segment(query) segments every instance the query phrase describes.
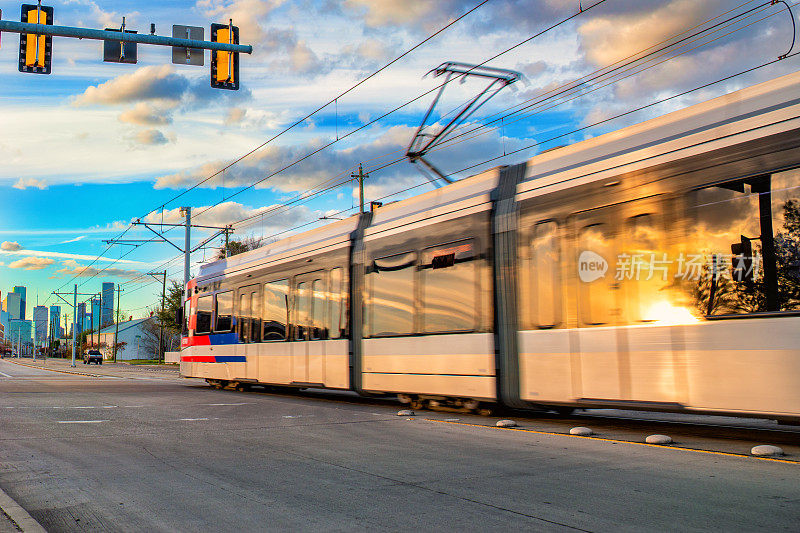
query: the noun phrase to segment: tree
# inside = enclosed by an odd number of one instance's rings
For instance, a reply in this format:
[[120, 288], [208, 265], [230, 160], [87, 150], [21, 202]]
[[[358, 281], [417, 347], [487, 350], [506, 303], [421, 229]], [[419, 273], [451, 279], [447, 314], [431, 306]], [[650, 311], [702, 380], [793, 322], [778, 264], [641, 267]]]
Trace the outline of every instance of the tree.
[[177, 335], [181, 333], [181, 325], [175, 322], [176, 313], [182, 308], [183, 300], [183, 290], [182, 283], [175, 280], [170, 280], [169, 286], [167, 287], [163, 309], [159, 304], [153, 310], [153, 314], [159, 326], [165, 327], [165, 338], [167, 337], [167, 333]]
[[252, 236], [248, 236], [241, 240], [230, 240], [227, 244], [220, 247], [217, 252], [216, 257], [219, 260], [231, 256], [257, 249], [263, 245], [263, 240], [261, 237], [257, 238]]

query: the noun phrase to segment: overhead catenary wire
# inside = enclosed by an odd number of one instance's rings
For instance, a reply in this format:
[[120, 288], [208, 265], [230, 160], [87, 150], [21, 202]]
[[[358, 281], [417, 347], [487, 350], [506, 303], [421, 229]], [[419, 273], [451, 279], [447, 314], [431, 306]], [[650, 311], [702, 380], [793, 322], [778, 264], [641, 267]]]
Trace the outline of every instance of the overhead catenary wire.
[[[724, 21], [671, 44], [665, 47], [660, 48], [656, 51], [629, 62], [622, 66], [630, 65], [635, 62], [640, 61], [651, 56], [657, 52], [661, 52], [669, 48], [679, 44], [684, 43], [678, 50], [683, 47], [698, 41], [698, 39], [691, 40], [691, 38], [710, 31], [714, 32], [722, 30], [728, 27], [736, 21], [736, 19], [742, 16], [750, 16], [759, 9], [771, 5], [770, 2], [765, 2], [754, 8], [739, 14]], [[701, 44], [689, 49], [685, 49], [681, 52], [660, 61], [654, 64], [645, 66], [623, 77], [596, 87], [585, 93], [582, 93], [565, 100], [553, 104], [543, 110], [550, 109], [567, 101], [569, 101], [609, 85], [630, 77], [664, 62], [689, 52], [697, 48], [708, 44], [728, 35], [734, 31], [738, 31], [778, 13], [777, 12], [752, 22], [746, 26], [737, 29], [727, 33], [712, 40]], [[702, 26], [707, 23], [716, 20], [738, 8], [734, 8], [721, 15], [704, 22], [656, 44], [628, 56], [596, 71], [594, 72], [602, 72], [610, 67], [619, 63], [625, 59], [635, 57], [665, 42], [669, 41], [687, 33], [687, 32]], [[231, 224], [238, 227], [244, 222], [265, 214], [278, 211], [285, 212], [288, 205], [296, 203], [298, 199], [303, 199], [304, 197], [311, 198], [316, 197], [318, 193], [306, 191], [297, 195], [292, 201], [264, 212], [260, 212], [257, 214], [237, 221]], [[435, 150], [446, 149], [448, 144], [456, 144], [464, 140], [468, 140], [482, 134], [489, 133], [487, 131], [462, 140], [457, 141], [455, 140], [464, 135], [462, 134], [444, 142]], [[373, 172], [400, 162], [404, 161], [406, 157], [400, 157], [383, 166], [370, 168], [369, 172]], [[548, 98], [553, 98], [556, 96], [560, 96], [563, 91], [558, 91], [556, 89], [550, 92], [556, 91], [554, 95]], [[340, 186], [343, 183], [338, 183], [325, 189], [326, 190]], [[514, 122], [521, 120], [523, 118], [528, 118], [533, 114], [529, 114], [521, 118], [517, 118]], [[628, 72], [634, 69], [632, 67], [621, 71], [621, 73]], [[475, 128], [477, 130], [488, 127], [486, 124]], [[743, 7], [754, 0], [751, 0], [737, 7]], [[570, 82], [560, 87], [568, 87], [574, 82]], [[504, 117], [512, 116], [515, 113], [510, 113]], [[583, 77], [584, 78], [591, 76], [591, 74]], [[655, 55], [656, 59], [661, 55]], [[472, 130], [465, 133], [470, 133], [475, 130]], [[508, 153], [504, 153], [504, 157], [508, 155]], [[539, 103], [550, 100], [546, 99]], [[398, 152], [389, 152], [393, 154]]]
[[[370, 121], [341, 137], [337, 140], [322, 147], [274, 173], [269, 175], [226, 197], [226, 201], [252, 188], [273, 176], [303, 161], [347, 137], [356, 133], [417, 101], [438, 89], [443, 85], [452, 81], [457, 78], [452, 78], [441, 84]], [[481, 66], [568, 22], [607, 1], [599, 0], [590, 6], [584, 8], [580, 11], [560, 20], [529, 37], [519, 42], [491, 57], [476, 66]], [[343, 94], [349, 92], [365, 81], [428, 41], [489, 1], [485, 0], [448, 24], [403, 54], [357, 84]], [[235, 161], [234, 165], [258, 150], [285, 132], [282, 131]], [[206, 182], [214, 176], [210, 176], [206, 179], [168, 201], [158, 204], [163, 209], [168, 204], [202, 183]], [[81, 286], [101, 272], [105, 270], [134, 251], [131, 249], [109, 265], [82, 282]], [[199, 216], [222, 203], [217, 202], [193, 216]], [[107, 247], [87, 268], [96, 263], [110, 248], [112, 244]], [[62, 288], [80, 277], [79, 273], [64, 284]], [[131, 227], [130, 225], [123, 233], [113, 240], [119, 240]], [[298, 125], [309, 117], [296, 121], [291, 127]], [[314, 111], [317, 112], [331, 103], [329, 102]], [[221, 170], [226, 170], [231, 167], [228, 166]], [[145, 216], [150, 214], [155, 210], [151, 210]], [[341, 94], [334, 99], [341, 98]], [[164, 233], [172, 231], [168, 229]], [[150, 241], [155, 242], [156, 238]]]

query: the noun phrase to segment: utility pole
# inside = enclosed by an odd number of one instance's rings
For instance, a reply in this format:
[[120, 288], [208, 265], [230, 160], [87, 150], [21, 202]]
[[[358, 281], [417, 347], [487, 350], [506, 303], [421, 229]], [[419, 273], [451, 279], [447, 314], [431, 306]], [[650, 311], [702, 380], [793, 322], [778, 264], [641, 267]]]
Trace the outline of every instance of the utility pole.
[[351, 173], [351, 178], [358, 178], [359, 194], [359, 201], [360, 213], [363, 214], [364, 212], [364, 191], [363, 182], [364, 178], [368, 178], [370, 174], [364, 174], [361, 162], [359, 165], [358, 174]]
[[113, 351], [113, 362], [117, 363], [116, 362], [117, 354], [118, 332], [119, 320], [120, 320], [119, 311], [120, 297], [121, 287], [117, 283], [117, 304], [115, 312], [111, 315], [115, 318], [114, 322], [115, 322], [114, 344]]
[[[148, 272], [147, 274], [156, 279], [159, 279], [155, 276], [161, 276], [162, 278], [161, 312], [164, 313], [165, 297], [165, 288], [167, 271], [165, 270], [161, 272]], [[163, 357], [164, 347], [163, 343], [164, 327], [161, 318], [157, 316], [160, 327], [159, 341], [158, 348], [157, 358], [160, 362]], [[226, 241], [227, 239], [227, 231], [226, 233]]]
[[189, 298], [189, 295], [187, 287], [190, 276], [190, 263], [191, 241], [191, 206], [180, 207], [180, 213], [185, 215], [185, 232], [184, 255], [184, 271], [183, 290], [185, 295], [184, 300]]
[[72, 352], [72, 356], [71, 367], [75, 367], [76, 351], [76, 341], [75, 334], [76, 330], [77, 304], [77, 284], [74, 285], [73, 300], [73, 335]]

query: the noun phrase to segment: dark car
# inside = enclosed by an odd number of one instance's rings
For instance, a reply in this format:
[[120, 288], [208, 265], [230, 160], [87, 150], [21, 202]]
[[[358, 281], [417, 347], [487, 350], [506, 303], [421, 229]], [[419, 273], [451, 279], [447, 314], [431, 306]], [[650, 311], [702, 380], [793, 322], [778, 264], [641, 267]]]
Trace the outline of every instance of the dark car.
[[83, 360], [84, 364], [89, 364], [93, 363], [101, 365], [103, 360], [103, 355], [99, 350], [95, 349], [91, 349], [86, 351], [84, 355]]

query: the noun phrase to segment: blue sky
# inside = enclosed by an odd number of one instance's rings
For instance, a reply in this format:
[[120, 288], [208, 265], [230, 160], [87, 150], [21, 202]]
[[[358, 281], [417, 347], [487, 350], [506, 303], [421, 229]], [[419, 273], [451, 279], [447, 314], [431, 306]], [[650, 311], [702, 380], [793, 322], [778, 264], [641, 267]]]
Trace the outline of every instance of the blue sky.
[[[128, 28], [146, 32], [154, 22], [159, 35], [171, 35], [171, 24], [203, 26], [208, 39], [210, 23], [232, 20], [241, 29], [241, 42], [254, 45], [254, 54], [241, 57], [241, 91], [211, 90], [207, 54], [205, 67], [172, 66], [169, 48], [139, 46], [137, 65], [102, 63], [102, 42], [54, 38], [52, 75], [40, 76], [17, 72], [18, 36], [3, 33], [0, 51], [0, 117], [0, 292], [21, 284], [28, 287], [29, 311], [35, 301], [53, 303], [52, 291], [80, 285], [80, 292], [98, 291], [103, 280], [123, 284], [122, 309], [139, 317], [154, 305], [161, 287], [141, 273], [167, 268], [170, 278], [182, 279], [182, 260], [168, 244], [108, 248], [102, 241], [119, 236], [133, 220], [179, 222], [179, 206], [191, 205], [204, 225], [230, 224], [269, 210], [269, 214], [235, 226], [236, 237], [273, 235], [354, 206], [351, 183], [284, 210], [280, 205], [325, 181], [341, 182], [363, 160], [366, 170], [402, 154], [432, 98], [432, 94], [340, 141], [315, 156], [244, 191], [238, 192], [316, 149], [363, 126], [388, 111], [437, 86], [440, 80], [424, 74], [445, 60], [480, 63], [577, 11], [577, 0], [492, 0], [346, 96], [193, 191], [186, 190], [272, 137], [479, 3], [455, 0], [268, 0], [129, 1], [51, 0], [56, 24], [94, 28], [119, 27], [123, 15]], [[496, 165], [521, 161], [551, 146], [577, 141], [797, 70], [798, 61], [791, 59], [634, 114], [548, 143], [546, 139], [776, 58], [787, 51], [793, 34], [783, 5], [765, 6], [714, 34], [702, 36], [642, 72], [496, 128], [484, 128], [481, 135], [430, 155], [449, 174], [476, 163], [479, 167], [453, 177], [462, 177]], [[502, 92], [474, 118], [474, 126], [485, 124], [490, 116], [585, 75], [704, 23], [706, 27], [761, 5], [757, 2], [710, 0], [608, 0], [555, 29], [491, 61], [490, 66], [521, 71], [527, 79]], [[389, 197], [394, 200], [432, 188], [409, 163], [400, 163], [372, 173], [366, 188], [368, 201], [417, 185], [412, 191]], [[481, 83], [449, 84], [439, 109], [449, 111], [476, 93]], [[4, 19], [19, 20], [20, 3], [0, 0]], [[146, 239], [145, 229], [131, 228], [125, 238]], [[211, 249], [194, 255], [194, 264], [214, 255]], [[518, 148], [516, 155], [479, 164]]]

